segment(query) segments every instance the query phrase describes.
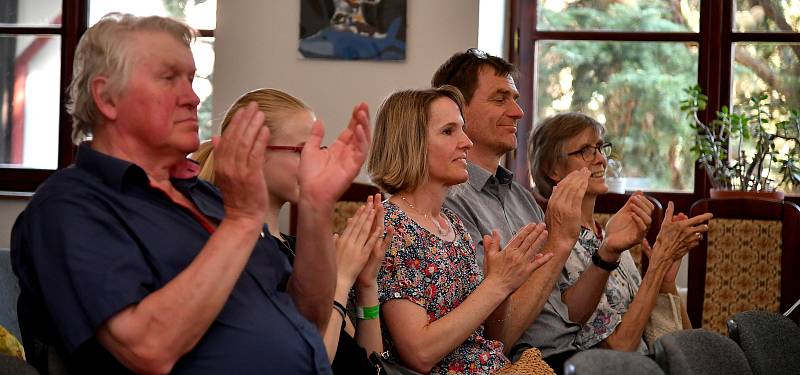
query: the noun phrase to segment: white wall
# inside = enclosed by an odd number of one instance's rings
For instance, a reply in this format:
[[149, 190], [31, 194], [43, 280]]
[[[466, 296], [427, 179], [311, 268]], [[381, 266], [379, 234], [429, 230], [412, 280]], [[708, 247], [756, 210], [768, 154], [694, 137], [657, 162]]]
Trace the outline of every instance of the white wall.
[[[299, 29], [300, 2], [296, 0], [264, 1], [259, 0], [219, 1], [215, 44], [216, 54], [213, 107], [216, 127], [223, 116], [226, 108], [240, 95], [246, 91], [261, 87], [279, 88], [299, 97], [309, 104], [326, 124], [326, 142], [330, 142], [345, 126], [354, 105], [363, 101], [369, 104], [373, 120], [378, 106], [384, 97], [398, 89], [427, 87], [436, 68], [452, 54], [478, 45], [478, 0], [439, 0], [435, 1], [409, 0], [407, 6], [407, 39], [406, 60], [401, 62], [338, 61], [300, 59], [297, 52]], [[368, 181], [363, 172], [359, 180]]]
[[510, 22], [510, 14], [508, 4], [508, 0], [479, 0], [479, 29], [478, 48], [490, 54], [508, 59], [509, 53], [507, 46], [508, 37], [507, 26]]

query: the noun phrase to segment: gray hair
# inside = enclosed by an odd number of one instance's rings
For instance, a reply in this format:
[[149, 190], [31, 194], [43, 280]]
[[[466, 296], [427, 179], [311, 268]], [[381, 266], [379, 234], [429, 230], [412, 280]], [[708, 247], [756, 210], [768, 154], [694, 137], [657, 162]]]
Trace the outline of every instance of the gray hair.
[[552, 116], [542, 121], [531, 134], [528, 143], [528, 154], [531, 174], [536, 188], [543, 197], [549, 198], [556, 183], [550, 176], [559, 164], [568, 158], [563, 145], [572, 138], [579, 135], [587, 129], [593, 129], [597, 135], [602, 137], [605, 133], [605, 127], [590, 116], [574, 112], [568, 112]]
[[101, 122], [103, 117], [92, 97], [91, 82], [96, 76], [107, 76], [109, 81], [109, 94], [118, 95], [127, 84], [131, 60], [131, 34], [144, 31], [165, 32], [180, 41], [188, 48], [197, 36], [196, 31], [182, 22], [159, 16], [140, 17], [129, 14], [111, 13], [106, 15], [96, 24], [87, 30], [80, 40], [75, 52], [72, 80], [68, 89], [69, 96], [66, 105], [67, 112], [73, 117], [72, 141], [77, 144], [92, 133], [93, 127]]

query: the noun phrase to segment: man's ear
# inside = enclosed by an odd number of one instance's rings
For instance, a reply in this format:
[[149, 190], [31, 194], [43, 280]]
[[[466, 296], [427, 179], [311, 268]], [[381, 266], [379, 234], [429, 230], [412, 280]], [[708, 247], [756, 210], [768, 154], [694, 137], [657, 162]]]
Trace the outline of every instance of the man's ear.
[[90, 87], [92, 98], [96, 106], [106, 119], [112, 121], [116, 120], [117, 114], [118, 113], [116, 99], [111, 92], [111, 86], [108, 77], [102, 76], [94, 76], [90, 82]]

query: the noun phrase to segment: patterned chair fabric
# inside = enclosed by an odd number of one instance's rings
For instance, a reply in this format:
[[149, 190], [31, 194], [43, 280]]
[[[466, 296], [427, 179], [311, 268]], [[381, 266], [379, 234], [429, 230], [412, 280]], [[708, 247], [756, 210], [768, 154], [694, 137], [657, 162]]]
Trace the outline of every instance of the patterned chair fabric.
[[337, 233], [341, 234], [344, 229], [345, 229], [347, 224], [347, 220], [353, 216], [360, 206], [364, 204], [363, 200], [360, 202], [348, 201], [340, 201], [335, 204], [334, 208], [333, 217], [333, 233]]
[[[346, 226], [347, 219], [353, 216], [358, 207], [365, 203], [368, 196], [381, 192], [379, 188], [373, 185], [358, 183], [353, 183], [342, 196], [334, 207], [334, 211], [332, 216], [333, 226], [333, 233], [341, 233]], [[298, 211], [296, 204], [292, 204], [290, 216], [290, 234], [296, 234]]]
[[22, 345], [16, 337], [4, 328], [5, 327], [0, 326], [0, 354], [15, 357], [25, 361], [25, 354], [24, 349]]
[[751, 310], [779, 311], [782, 243], [781, 238], [782, 222], [774, 220], [713, 219], [709, 222], [704, 299], [703, 304], [702, 327], [723, 334], [727, 333], [726, 320], [736, 313]]
[[[727, 334], [726, 321], [736, 313], [751, 310], [763, 310], [777, 313], [785, 311], [800, 297], [800, 275], [796, 271], [800, 265], [800, 207], [790, 202], [753, 198], [719, 198], [700, 200], [693, 205], [690, 211], [691, 216], [707, 212], [713, 213], [714, 217], [709, 223], [709, 231], [697, 248], [689, 253], [688, 312], [694, 327], [701, 327], [722, 334]], [[797, 311], [793, 316], [797, 319]]]

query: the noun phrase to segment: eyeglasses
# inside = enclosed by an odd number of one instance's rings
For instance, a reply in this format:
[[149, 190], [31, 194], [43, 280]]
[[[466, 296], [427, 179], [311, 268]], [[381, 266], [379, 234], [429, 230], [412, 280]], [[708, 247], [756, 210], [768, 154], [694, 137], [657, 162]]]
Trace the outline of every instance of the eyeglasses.
[[445, 84], [449, 84], [457, 73], [468, 66], [480, 61], [488, 59], [488, 54], [480, 49], [474, 48], [469, 48], [461, 57], [458, 63], [453, 66], [450, 71], [447, 77], [443, 83]]
[[465, 54], [470, 54], [478, 58], [479, 59], [487, 59], [489, 55], [485, 52], [477, 48], [470, 48], [466, 50]]
[[572, 152], [567, 153], [567, 156], [573, 156], [579, 154], [584, 161], [589, 162], [593, 161], [596, 156], [597, 151], [604, 156], [608, 156], [610, 154], [612, 147], [612, 143], [607, 142], [596, 146], [586, 146], [579, 150]]
[[[295, 153], [301, 153], [304, 147], [305, 146], [293, 146], [273, 145], [269, 145], [268, 144], [267, 149], [271, 150], [282, 151], [289, 151]], [[320, 146], [320, 149], [327, 149], [327, 146]]]
[[289, 151], [294, 153], [298, 153], [298, 154], [302, 152], [303, 146], [285, 146], [273, 145], [269, 145], [268, 144], [267, 149], [271, 150], [282, 151]]

